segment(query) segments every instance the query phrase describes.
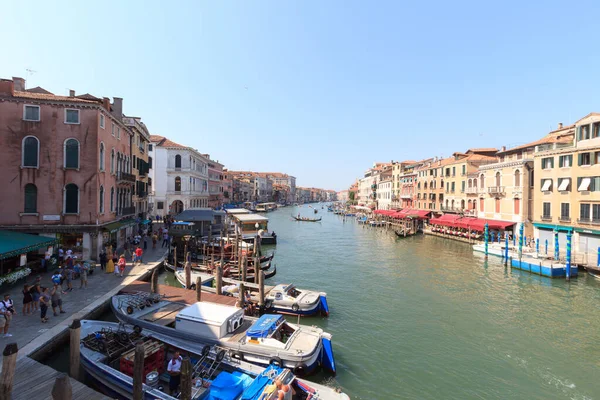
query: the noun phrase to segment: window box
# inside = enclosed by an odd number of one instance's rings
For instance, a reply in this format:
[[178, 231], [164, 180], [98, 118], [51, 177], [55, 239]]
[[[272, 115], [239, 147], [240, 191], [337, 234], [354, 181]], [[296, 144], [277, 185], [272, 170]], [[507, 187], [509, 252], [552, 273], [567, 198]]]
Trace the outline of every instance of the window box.
[[80, 110], [76, 109], [65, 109], [65, 124], [80, 124]]
[[26, 121], [35, 122], [39, 122], [40, 120], [40, 106], [32, 105], [24, 105], [23, 116], [23, 120]]

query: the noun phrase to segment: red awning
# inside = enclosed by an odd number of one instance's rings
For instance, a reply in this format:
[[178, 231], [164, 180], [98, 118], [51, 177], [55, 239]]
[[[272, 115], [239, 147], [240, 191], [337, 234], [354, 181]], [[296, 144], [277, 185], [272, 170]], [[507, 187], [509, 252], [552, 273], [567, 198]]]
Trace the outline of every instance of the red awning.
[[411, 217], [414, 218], [427, 218], [431, 211], [424, 210], [410, 209], [404, 209], [392, 215], [390, 215], [394, 218], [402, 219]]
[[396, 211], [394, 210], [375, 210], [374, 213], [376, 214], [388, 216], [396, 213]]
[[451, 227], [455, 227], [457, 223], [458, 220], [461, 219], [461, 216], [456, 214], [445, 214], [438, 218], [436, 218], [430, 219], [430, 224], [432, 224]]

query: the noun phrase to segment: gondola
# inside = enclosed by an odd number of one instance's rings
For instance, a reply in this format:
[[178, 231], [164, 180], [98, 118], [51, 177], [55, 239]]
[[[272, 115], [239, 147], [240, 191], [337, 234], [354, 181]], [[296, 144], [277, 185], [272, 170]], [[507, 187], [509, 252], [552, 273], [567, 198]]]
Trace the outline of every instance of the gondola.
[[304, 217], [299, 218], [295, 216], [292, 215], [292, 219], [293, 217], [296, 221], [309, 222], [320, 222], [322, 218], [320, 217], [316, 219], [302, 218]]
[[399, 238], [403, 238], [408, 237], [414, 235], [411, 233], [406, 234], [406, 236], [405, 237], [404, 232], [405, 231], [402, 231], [394, 230], [395, 235]]

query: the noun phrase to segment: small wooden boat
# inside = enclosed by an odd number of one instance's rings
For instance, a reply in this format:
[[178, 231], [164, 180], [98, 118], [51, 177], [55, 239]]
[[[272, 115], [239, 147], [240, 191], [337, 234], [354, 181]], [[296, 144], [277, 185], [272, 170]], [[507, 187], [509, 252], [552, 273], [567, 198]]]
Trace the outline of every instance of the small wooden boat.
[[411, 232], [406, 232], [406, 235], [404, 231], [405, 230], [399, 229], [401, 230], [394, 230], [395, 235], [399, 238], [403, 238], [407, 237], [412, 236], [415, 234]]
[[293, 217], [296, 221], [309, 222], [320, 222], [322, 218], [322, 217], [317, 218], [313, 219], [312, 219], [305, 217], [297, 217], [292, 215], [292, 219]]
[[597, 279], [600, 279], [600, 268], [598, 267], [587, 266], [585, 268], [588, 274]]

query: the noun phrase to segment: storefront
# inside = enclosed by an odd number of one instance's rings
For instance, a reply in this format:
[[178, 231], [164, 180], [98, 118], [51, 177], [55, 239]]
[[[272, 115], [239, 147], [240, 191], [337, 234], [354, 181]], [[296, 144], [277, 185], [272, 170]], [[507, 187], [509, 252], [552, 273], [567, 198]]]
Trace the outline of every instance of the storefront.
[[0, 285], [4, 283], [13, 283], [20, 279], [29, 275], [32, 271], [41, 267], [41, 262], [46, 252], [52, 252], [56, 243], [56, 239], [43, 236], [32, 235], [10, 231], [0, 231]]

